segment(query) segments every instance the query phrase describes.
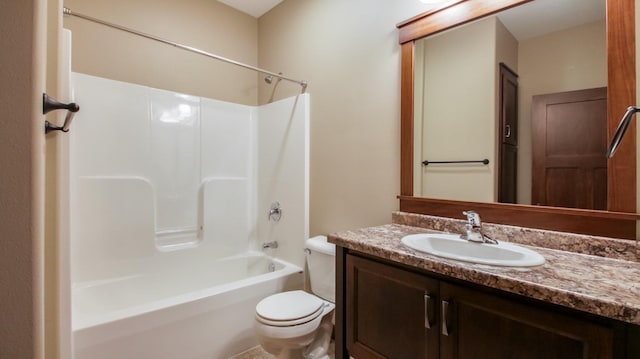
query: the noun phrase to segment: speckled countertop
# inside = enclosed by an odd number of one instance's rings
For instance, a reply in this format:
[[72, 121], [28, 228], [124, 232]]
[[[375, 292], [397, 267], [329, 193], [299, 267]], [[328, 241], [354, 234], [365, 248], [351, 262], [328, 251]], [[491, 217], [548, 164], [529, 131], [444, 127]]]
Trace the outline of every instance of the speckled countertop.
[[[537, 243], [528, 243], [513, 231], [531, 237], [530, 229], [496, 225], [490, 229], [494, 239], [528, 245], [546, 258], [546, 263], [540, 266], [525, 268], [489, 266], [447, 259], [414, 250], [403, 245], [400, 240], [404, 235], [429, 232], [436, 230], [461, 233], [450, 229], [463, 225], [462, 221], [394, 212], [393, 224], [335, 233], [329, 236], [329, 241], [346, 248], [443, 275], [571, 308], [630, 323], [640, 324], [640, 264], [637, 260], [635, 241], [610, 240], [615, 249], [610, 256], [602, 256], [609, 253], [605, 248], [609, 238], [562, 234], [558, 232], [531, 230], [539, 233]], [[595, 250], [599, 255], [588, 254], [592, 248], [585, 248], [585, 240], [599, 244]], [[547, 248], [549, 243], [562, 242], [564, 250]]]

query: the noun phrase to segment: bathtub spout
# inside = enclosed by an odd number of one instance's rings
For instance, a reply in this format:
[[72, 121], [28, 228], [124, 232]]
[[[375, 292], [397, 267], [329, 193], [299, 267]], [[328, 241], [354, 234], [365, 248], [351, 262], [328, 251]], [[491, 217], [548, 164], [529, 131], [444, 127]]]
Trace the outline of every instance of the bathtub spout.
[[267, 242], [262, 244], [262, 248], [263, 250], [271, 248], [274, 249], [278, 248], [278, 242], [276, 241], [270, 241], [272, 242]]

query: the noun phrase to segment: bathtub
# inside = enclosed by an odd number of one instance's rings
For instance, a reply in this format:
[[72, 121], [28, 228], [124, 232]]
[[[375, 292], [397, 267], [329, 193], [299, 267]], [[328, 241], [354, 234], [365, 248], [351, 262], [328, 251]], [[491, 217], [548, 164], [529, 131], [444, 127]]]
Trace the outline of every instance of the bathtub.
[[131, 275], [85, 283], [74, 283], [72, 291], [73, 321], [73, 334], [75, 359], [210, 359], [227, 358], [258, 344], [252, 330], [255, 306], [262, 298], [274, 293], [302, 287], [303, 275], [300, 267], [258, 253], [250, 252], [245, 254], [211, 261], [205, 264], [197, 263], [179, 266], [164, 265], [154, 269], [151, 273]]

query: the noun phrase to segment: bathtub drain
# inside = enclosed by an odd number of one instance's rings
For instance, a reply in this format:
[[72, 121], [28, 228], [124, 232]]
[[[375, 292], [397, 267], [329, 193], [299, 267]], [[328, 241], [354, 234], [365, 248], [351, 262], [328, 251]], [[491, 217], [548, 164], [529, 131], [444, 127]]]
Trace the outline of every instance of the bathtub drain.
[[268, 269], [269, 272], [274, 272], [275, 270], [275, 262], [274, 264], [273, 262], [269, 264]]

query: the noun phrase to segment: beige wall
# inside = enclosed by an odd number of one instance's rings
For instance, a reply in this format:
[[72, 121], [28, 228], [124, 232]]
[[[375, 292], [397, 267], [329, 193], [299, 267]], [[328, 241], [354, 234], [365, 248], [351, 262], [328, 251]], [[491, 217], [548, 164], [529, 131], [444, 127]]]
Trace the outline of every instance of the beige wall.
[[[102, 77], [226, 101], [250, 105], [257, 105], [257, 76], [255, 72], [100, 25], [72, 17], [65, 17], [64, 26], [73, 31], [73, 53], [72, 66], [74, 71]], [[187, 0], [183, 1], [167, 0], [98, 0], [92, 1], [66, 0], [65, 5], [73, 11], [111, 22], [165, 39], [193, 47], [251, 65], [257, 65], [257, 20], [252, 17], [213, 0]]]
[[[503, 63], [516, 72], [518, 68], [518, 42], [498, 18], [496, 18], [496, 89], [499, 90], [500, 78], [499, 64]], [[498, 90], [495, 95], [498, 96]]]
[[[400, 51], [395, 24], [428, 9], [418, 1], [358, 0], [341, 1], [313, 0], [290, 0], [283, 3], [259, 19], [259, 62], [261, 67], [309, 81], [311, 112], [310, 234], [314, 235], [352, 228], [389, 223], [391, 211], [398, 208], [399, 179]], [[276, 99], [296, 94], [299, 90], [298, 86], [283, 82], [277, 88]], [[260, 103], [267, 101], [271, 89], [261, 82]]]
[[0, 106], [3, 112], [0, 118], [0, 168], [3, 172], [0, 184], [0, 283], [0, 358], [43, 358], [43, 265], [44, 164], [43, 160], [44, 144], [42, 105], [41, 101], [45, 80], [45, 2], [41, 0], [1, 1], [0, 4], [0, 75]]
[[518, 162], [518, 203], [531, 205], [531, 98], [535, 95], [607, 86], [606, 26], [604, 20], [553, 33], [520, 42], [518, 70], [519, 78], [519, 115]]
[[492, 17], [468, 25], [455, 30], [422, 40], [424, 44], [424, 102], [422, 128], [422, 154], [418, 160], [443, 161], [490, 159], [490, 165], [474, 164], [448, 164], [423, 166], [421, 195], [425, 197], [486, 202], [493, 200], [494, 196], [495, 111], [496, 25], [496, 19]]

